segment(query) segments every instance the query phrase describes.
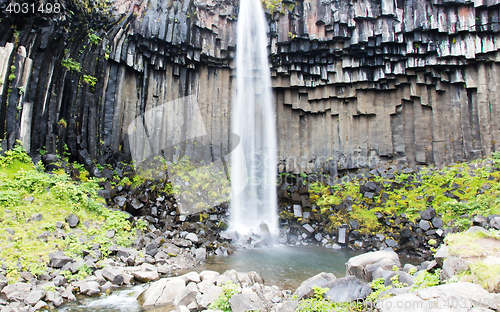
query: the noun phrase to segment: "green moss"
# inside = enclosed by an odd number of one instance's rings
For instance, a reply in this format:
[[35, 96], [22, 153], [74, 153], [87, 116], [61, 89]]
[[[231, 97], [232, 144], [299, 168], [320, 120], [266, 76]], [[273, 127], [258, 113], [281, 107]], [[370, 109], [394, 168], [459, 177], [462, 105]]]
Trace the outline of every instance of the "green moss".
[[462, 273], [457, 276], [458, 280], [466, 282], [470, 282], [481, 285], [482, 287], [490, 292], [498, 293], [500, 290], [500, 264], [487, 264], [482, 261], [477, 261], [469, 264], [469, 270]]
[[[490, 252], [484, 245], [486, 241], [481, 241], [481, 239], [490, 239], [498, 241], [498, 245], [500, 248], [500, 236], [495, 231], [487, 232], [478, 231], [473, 233], [464, 233], [466, 232], [450, 234], [445, 237], [445, 242], [448, 246], [450, 254], [454, 256], [458, 256], [466, 258], [475, 257], [483, 257], [487, 256]], [[500, 249], [493, 246], [492, 249]]]

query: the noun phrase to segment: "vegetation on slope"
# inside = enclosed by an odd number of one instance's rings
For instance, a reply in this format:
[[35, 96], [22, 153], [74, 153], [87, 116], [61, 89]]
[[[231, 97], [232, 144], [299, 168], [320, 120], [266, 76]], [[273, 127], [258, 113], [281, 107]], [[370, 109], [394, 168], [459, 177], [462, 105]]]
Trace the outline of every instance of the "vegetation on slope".
[[[103, 206], [102, 199], [97, 196], [99, 186], [94, 178], [82, 183], [73, 182], [62, 170], [52, 175], [45, 173], [40, 163], [35, 166], [19, 144], [17, 147], [0, 157], [0, 259], [7, 271], [7, 276], [11, 282], [18, 280], [20, 272], [28, 271], [37, 276], [47, 272], [48, 253], [63, 249], [68, 256], [81, 257], [85, 254], [92, 254], [98, 259], [102, 256], [106, 256], [111, 245], [129, 246], [135, 237], [136, 232], [127, 213], [119, 211], [113, 211]], [[65, 220], [71, 214], [78, 216], [80, 223], [72, 229]], [[111, 240], [106, 235], [107, 231], [114, 231], [115, 235]], [[85, 276], [85, 270], [81, 270], [80, 277]]]
[[[328, 219], [327, 228], [333, 229], [349, 220], [359, 221], [361, 233], [375, 233], [386, 227], [377, 213], [394, 214], [406, 214], [412, 222], [419, 217], [419, 212], [431, 206], [442, 216], [445, 225], [454, 226], [460, 229], [464, 229], [471, 225], [470, 219], [464, 216], [500, 214], [500, 172], [498, 168], [500, 160], [500, 152], [492, 155], [493, 159], [479, 160], [472, 163], [464, 163], [446, 167], [440, 170], [429, 168], [422, 169], [418, 172], [405, 173], [396, 171], [391, 179], [380, 176], [360, 179], [335, 185], [330, 187], [320, 182], [316, 182], [309, 185], [310, 201], [317, 206], [312, 212], [319, 214]], [[372, 198], [366, 196], [366, 191], [359, 190], [368, 181], [374, 182], [379, 187], [379, 191], [374, 193]], [[352, 210], [331, 208], [342, 203], [347, 198], [351, 198]]]

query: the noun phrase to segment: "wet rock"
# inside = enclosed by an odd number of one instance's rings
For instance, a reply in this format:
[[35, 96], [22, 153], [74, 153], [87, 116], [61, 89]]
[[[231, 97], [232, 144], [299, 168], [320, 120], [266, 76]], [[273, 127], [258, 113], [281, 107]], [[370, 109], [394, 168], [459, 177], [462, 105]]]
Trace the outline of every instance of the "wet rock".
[[157, 254], [159, 246], [158, 245], [158, 244], [153, 242], [153, 243], [148, 244], [146, 247], [146, 253], [149, 255], [153, 257]]
[[302, 217], [302, 207], [299, 205], [293, 205], [294, 217], [296, 218], [298, 218]]
[[347, 302], [355, 300], [365, 299], [372, 291], [369, 284], [359, 281], [356, 277], [352, 276], [347, 276], [349, 277], [340, 278], [330, 282], [321, 287], [328, 288], [330, 289], [323, 295], [331, 301], [336, 302]]
[[348, 233], [346, 228], [344, 227], [339, 227], [337, 230], [337, 242], [338, 244], [342, 244], [344, 245], [348, 243]]
[[229, 301], [231, 308], [233, 312], [259, 311], [264, 311], [264, 304], [263, 302], [256, 293], [252, 291], [253, 292], [244, 293], [240, 294], [236, 294], [231, 297]]
[[143, 208], [144, 206], [137, 198], [133, 198], [130, 204], [131, 204], [131, 205], [135, 210], [139, 210]]
[[72, 228], [76, 227], [79, 223], [80, 222], [78, 216], [74, 214], [71, 214], [67, 216], [66, 219], [65, 219], [69, 226]]
[[322, 272], [312, 277], [301, 283], [294, 293], [299, 300], [312, 297], [314, 294], [313, 286], [322, 287], [327, 284], [337, 279], [336, 278], [335, 274]]

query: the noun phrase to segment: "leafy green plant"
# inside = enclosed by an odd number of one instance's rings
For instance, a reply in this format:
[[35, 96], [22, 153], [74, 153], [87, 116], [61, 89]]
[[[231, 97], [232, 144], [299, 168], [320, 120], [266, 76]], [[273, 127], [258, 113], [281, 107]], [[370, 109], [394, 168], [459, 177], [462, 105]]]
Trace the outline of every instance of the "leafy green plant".
[[66, 123], [65, 119], [61, 118], [58, 122], [57, 124], [63, 126], [65, 128], [67, 128], [67, 121]]
[[317, 286], [313, 286], [314, 294], [313, 298], [304, 299], [300, 301], [298, 306], [297, 311], [308, 312], [323, 312], [332, 311], [332, 303], [324, 298], [324, 294], [330, 289], [326, 288], [322, 288]]
[[385, 295], [381, 297], [382, 292], [386, 291], [393, 288], [392, 286], [385, 286], [385, 282], [384, 278], [380, 278], [372, 281], [370, 285], [373, 291], [372, 292], [367, 298], [368, 301], [375, 302], [379, 300], [380, 299], [384, 299], [390, 296], [391, 295]]
[[441, 277], [441, 269], [436, 269], [434, 273], [431, 273], [427, 271], [418, 274], [414, 279], [414, 283], [412, 286], [410, 290], [413, 291], [424, 288], [426, 288], [439, 285], [441, 282], [440, 275]]
[[81, 71], [81, 67], [80, 63], [77, 62], [72, 59], [73, 58], [68, 57], [68, 58], [61, 61], [61, 65], [65, 67], [67, 70], [79, 72]]
[[216, 300], [211, 303], [209, 307], [209, 309], [214, 310], [220, 310], [226, 312], [230, 312], [232, 311], [229, 303], [229, 299], [234, 295], [238, 293], [239, 293], [238, 285], [234, 283], [229, 281], [230, 282], [226, 282], [226, 284], [222, 286], [222, 291]]
[[94, 33], [89, 33], [88, 38], [89, 36], [89, 41], [93, 44], [98, 44], [102, 39]]
[[89, 75], [83, 75], [83, 81], [91, 86], [92, 88], [95, 87], [95, 86], [97, 82], [97, 78]]

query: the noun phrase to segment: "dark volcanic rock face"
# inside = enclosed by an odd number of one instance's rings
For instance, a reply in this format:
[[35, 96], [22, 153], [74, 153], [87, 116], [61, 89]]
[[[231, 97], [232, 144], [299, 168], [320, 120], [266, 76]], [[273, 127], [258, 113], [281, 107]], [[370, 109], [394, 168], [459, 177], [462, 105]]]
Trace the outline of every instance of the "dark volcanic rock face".
[[[381, 162], [399, 160], [415, 164], [446, 163], [479, 157], [498, 149], [500, 140], [497, 80], [499, 15], [497, 6], [485, 1], [340, 1], [301, 1], [287, 3], [281, 11], [269, 16], [269, 34], [273, 81], [276, 104], [280, 165], [286, 171], [326, 170], [333, 174], [338, 170], [374, 166]], [[91, 166], [92, 161], [113, 163], [130, 157], [141, 158], [161, 154], [169, 161], [185, 155], [193, 160], [210, 162], [229, 152], [230, 111], [232, 90], [232, 62], [235, 52], [237, 1], [115, 1], [109, 16], [85, 13], [70, 0], [63, 3], [60, 14], [10, 14], [5, 10], [8, 1], [3, 0], [0, 16], [0, 97], [1, 101], [0, 134], [8, 148], [19, 138], [34, 157], [44, 149], [49, 153], [63, 153], [66, 145], [73, 158]], [[192, 107], [185, 102], [172, 102], [186, 96], [193, 96]]]

